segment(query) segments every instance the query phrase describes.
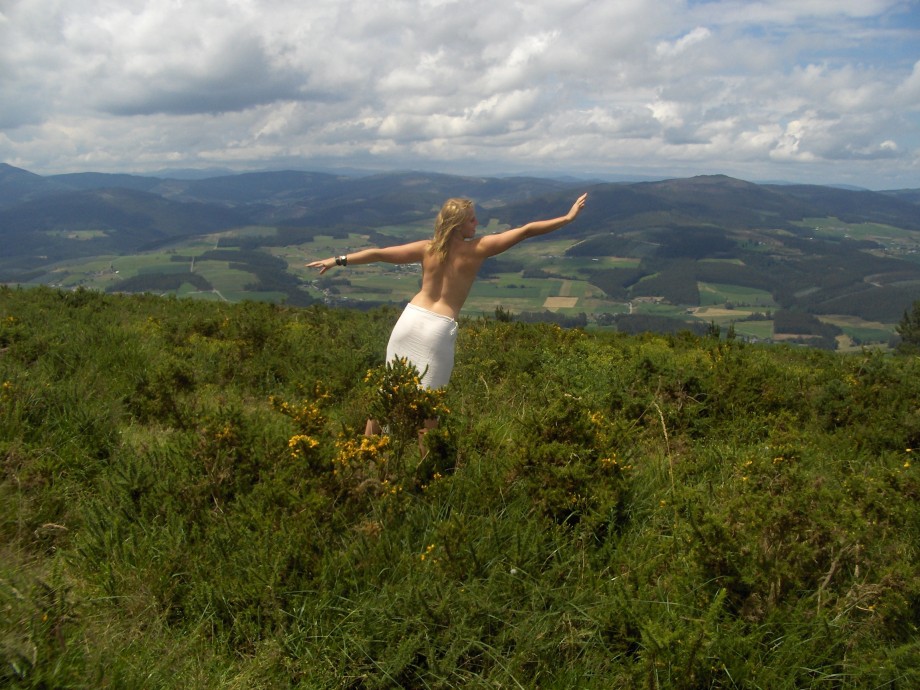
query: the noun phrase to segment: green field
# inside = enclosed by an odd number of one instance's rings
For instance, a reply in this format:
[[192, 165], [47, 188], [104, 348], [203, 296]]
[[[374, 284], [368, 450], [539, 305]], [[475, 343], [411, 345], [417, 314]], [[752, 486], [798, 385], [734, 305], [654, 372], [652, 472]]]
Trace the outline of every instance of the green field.
[[47, 235], [64, 238], [71, 240], [82, 241], [108, 236], [107, 232], [103, 230], [67, 230], [63, 231], [48, 231]]
[[920, 239], [917, 232], [878, 223], [847, 223], [834, 218], [812, 218], [803, 220], [800, 224], [803, 228], [813, 229], [816, 237], [836, 238], [840, 237], [877, 242], [880, 248], [874, 253], [887, 256], [894, 256], [916, 262], [920, 262]]
[[[700, 306], [667, 304], [657, 300], [612, 300], [588, 281], [593, 271], [639, 267], [639, 257], [570, 257], [565, 254], [577, 241], [560, 236], [547, 240], [522, 243], [500, 258], [523, 267], [524, 271], [506, 272], [480, 279], [474, 286], [464, 311], [471, 315], [492, 315], [498, 307], [514, 314], [549, 311], [562, 315], [586, 314], [590, 323], [609, 314], [646, 314], [726, 327], [733, 325], [737, 334], [761, 340], [772, 338], [771, 321], [743, 322], [749, 315], [778, 308], [771, 294], [765, 290], [720, 283], [699, 283]], [[257, 289], [258, 275], [224, 260], [201, 259], [205, 252], [217, 249], [223, 241], [249, 237], [270, 237], [274, 228], [254, 226], [182, 241], [160, 250], [129, 256], [96, 257], [58, 264], [53, 271], [33, 281], [69, 288], [84, 287], [106, 291], [135, 276], [174, 275], [193, 271], [213, 287], [205, 291], [189, 282], [157, 293], [208, 300], [281, 302], [287, 294], [273, 288]], [[323, 234], [306, 243], [262, 249], [285, 263], [287, 273], [303, 282], [303, 290], [314, 298], [347, 305], [386, 302], [398, 304], [410, 299], [419, 287], [418, 267], [375, 265], [333, 270], [321, 278], [318, 272], [305, 266], [312, 260], [350, 252], [370, 245], [369, 235], [354, 232], [343, 239]], [[823, 235], [882, 240], [892, 253], [908, 255], [914, 234], [877, 224], [848, 225], [834, 219], [807, 219], [801, 224]], [[847, 318], [821, 317], [826, 323], [833, 323], [857, 343], [885, 346], [894, 334], [894, 323], [861, 324]], [[427, 237], [429, 230], [426, 224], [381, 227], [379, 231], [401, 242]], [[490, 218], [479, 232], [497, 232], [506, 228]], [[522, 276], [527, 271], [544, 271], [545, 279]]]
[[877, 322], [870, 322], [854, 317], [839, 317], [824, 317], [822, 321], [838, 326], [849, 337], [860, 343], [886, 342], [891, 338], [892, 332], [890, 325]]
[[736, 307], [775, 308], [776, 304], [771, 294], [762, 290], [737, 286], [700, 283], [699, 286], [701, 306], [709, 306], [731, 304]]
[[900, 240], [917, 244], [917, 237], [916, 232], [887, 225], [875, 223], [847, 223], [835, 218], [806, 218], [798, 224], [805, 228], [813, 228], [817, 234], [833, 238], [848, 237], [859, 239], [865, 239]]

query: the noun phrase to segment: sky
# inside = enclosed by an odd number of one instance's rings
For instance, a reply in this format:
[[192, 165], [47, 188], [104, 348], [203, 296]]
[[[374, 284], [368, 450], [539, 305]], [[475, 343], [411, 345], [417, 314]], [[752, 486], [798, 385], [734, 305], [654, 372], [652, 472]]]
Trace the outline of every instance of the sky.
[[723, 174], [751, 181], [852, 185], [874, 189], [920, 188], [920, 0], [0, 0], [0, 161], [43, 175], [82, 171], [152, 173], [169, 169], [297, 170], [421, 170], [481, 176], [511, 174], [641, 179]]

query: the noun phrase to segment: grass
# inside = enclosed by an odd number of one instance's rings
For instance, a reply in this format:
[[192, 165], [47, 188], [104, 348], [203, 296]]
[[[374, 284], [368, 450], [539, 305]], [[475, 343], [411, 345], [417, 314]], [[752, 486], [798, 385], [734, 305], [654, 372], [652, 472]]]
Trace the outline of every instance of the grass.
[[[432, 396], [413, 387], [411, 371], [382, 368], [381, 357], [396, 310], [352, 311], [34, 290], [0, 290], [0, 678], [6, 687], [309, 688], [469, 687], [908, 688], [920, 681], [919, 481], [914, 451], [920, 441], [920, 375], [917, 358], [862, 351], [849, 355], [688, 336], [624, 336], [471, 318], [461, 320], [455, 375], [445, 393]], [[428, 436], [429, 457], [419, 463], [414, 426], [436, 408], [442, 426]], [[387, 440], [360, 443], [364, 420], [370, 411], [392, 426]]]
[[745, 288], [738, 286], [713, 284], [709, 283], [699, 283], [700, 306], [723, 305], [730, 302], [737, 307], [753, 307], [763, 309], [777, 308], [777, 306], [772, 296], [769, 292], [752, 288]]
[[842, 233], [849, 237], [857, 239], [877, 239], [899, 241], [907, 241], [916, 245], [916, 238], [914, 232], [888, 225], [872, 223], [847, 223], [835, 218], [812, 218], [801, 221], [798, 225], [804, 228], [813, 228], [821, 235], [829, 237], [840, 237]]
[[891, 337], [890, 329], [884, 324], [877, 322], [872, 322], [849, 316], [838, 316], [829, 318], [822, 318], [822, 321], [838, 326], [850, 337], [855, 339], [860, 342], [867, 343], [882, 341]]

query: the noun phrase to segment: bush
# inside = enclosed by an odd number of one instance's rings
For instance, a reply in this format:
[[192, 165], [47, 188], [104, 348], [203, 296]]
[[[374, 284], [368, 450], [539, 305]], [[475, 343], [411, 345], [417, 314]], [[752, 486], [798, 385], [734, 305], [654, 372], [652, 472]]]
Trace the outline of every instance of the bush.
[[[920, 374], [916, 358], [870, 353], [844, 355], [801, 348], [765, 347], [690, 335], [591, 334], [554, 325], [488, 320], [462, 320], [454, 378], [444, 392], [420, 389], [411, 366], [381, 361], [396, 313], [186, 302], [172, 299], [0, 288], [0, 607], [0, 680], [10, 687], [687, 687], [914, 687], [920, 680], [920, 567], [920, 482], [914, 457], [920, 438]], [[440, 417], [420, 457], [415, 433], [421, 420]], [[389, 425], [386, 436], [361, 436], [369, 414]]]

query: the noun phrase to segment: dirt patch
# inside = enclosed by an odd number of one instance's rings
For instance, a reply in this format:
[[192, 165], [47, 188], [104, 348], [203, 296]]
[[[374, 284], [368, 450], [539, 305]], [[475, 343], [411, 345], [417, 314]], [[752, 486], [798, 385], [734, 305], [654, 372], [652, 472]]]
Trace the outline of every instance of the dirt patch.
[[735, 316], [740, 319], [750, 315], [751, 312], [747, 311], [732, 310], [715, 307], [699, 307], [687, 310], [699, 317], [716, 317]]
[[578, 301], [578, 297], [547, 297], [543, 306], [547, 309], [574, 308]]

